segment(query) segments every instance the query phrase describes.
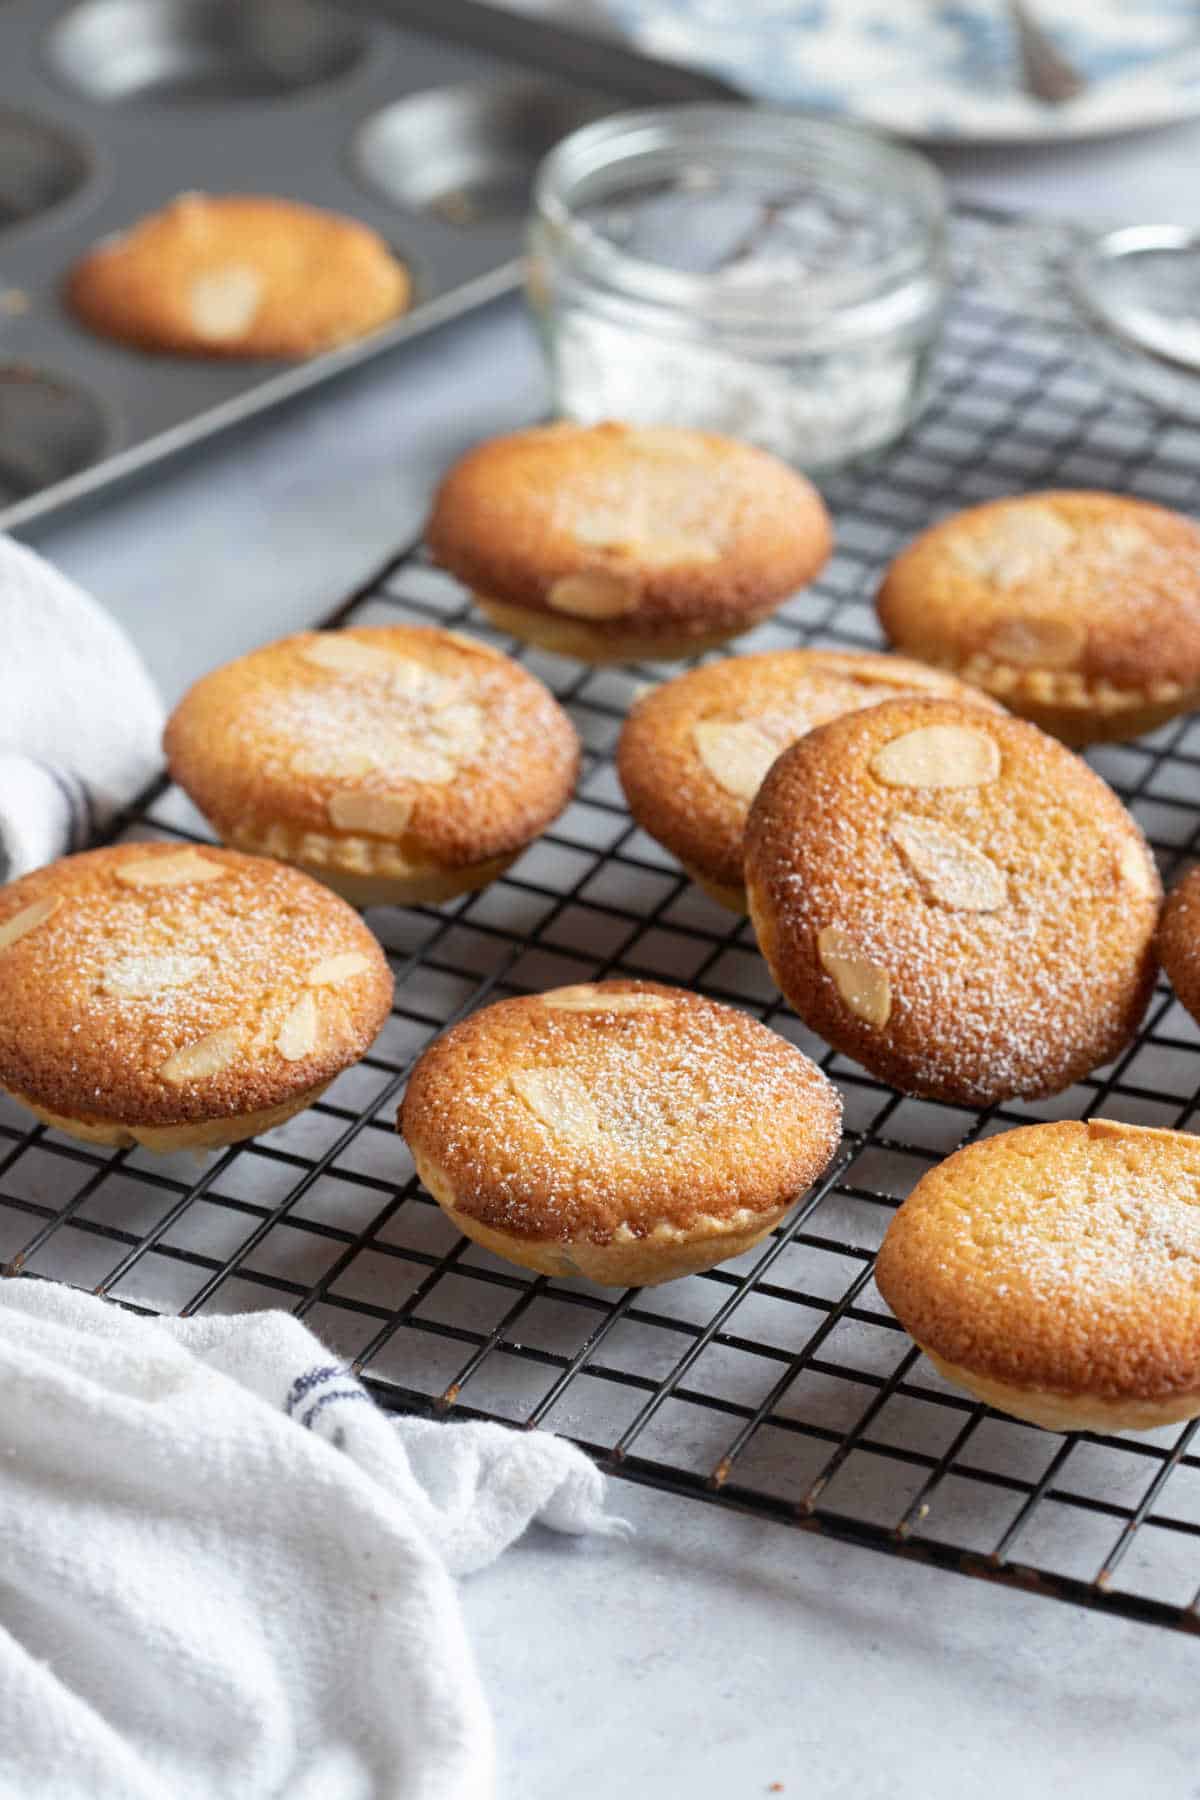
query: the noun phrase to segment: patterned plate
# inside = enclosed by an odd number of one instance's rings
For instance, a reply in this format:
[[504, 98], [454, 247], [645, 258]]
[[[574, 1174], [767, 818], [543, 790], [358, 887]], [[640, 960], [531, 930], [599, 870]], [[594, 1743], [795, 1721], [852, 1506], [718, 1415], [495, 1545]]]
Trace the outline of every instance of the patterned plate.
[[1165, 124], [1200, 113], [1200, 0], [1035, 0], [1035, 16], [1090, 85], [1077, 99], [1054, 108], [1022, 91], [1013, 37], [1003, 0], [604, 0], [609, 16], [646, 50], [670, 60], [707, 67], [756, 98], [834, 113], [926, 141], [1015, 142], [1088, 138]]

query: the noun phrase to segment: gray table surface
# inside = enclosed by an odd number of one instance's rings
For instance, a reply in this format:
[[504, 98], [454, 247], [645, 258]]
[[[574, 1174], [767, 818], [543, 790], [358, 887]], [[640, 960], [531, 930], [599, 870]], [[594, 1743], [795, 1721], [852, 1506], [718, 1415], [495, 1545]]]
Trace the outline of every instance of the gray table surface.
[[[536, 1530], [495, 1567], [463, 1584], [464, 1601], [498, 1722], [503, 1800], [599, 1800], [603, 1796], [746, 1800], [774, 1791], [811, 1800], [1052, 1795], [1200, 1797], [1195, 1696], [1200, 1646], [1190, 1640], [789, 1532], [786, 1528], [618, 1484], [612, 1502], [638, 1526], [632, 1545], [568, 1543]], [[40, 531], [32, 541], [110, 606], [139, 642], [168, 698], [214, 661], [316, 618], [418, 526], [435, 475], [469, 441], [531, 418], [546, 401], [536, 347], [517, 302], [506, 302], [214, 446], [87, 516]], [[942, 159], [959, 195], [1079, 217], [1197, 221], [1200, 124], [1106, 144], [1034, 153], [959, 151]]]

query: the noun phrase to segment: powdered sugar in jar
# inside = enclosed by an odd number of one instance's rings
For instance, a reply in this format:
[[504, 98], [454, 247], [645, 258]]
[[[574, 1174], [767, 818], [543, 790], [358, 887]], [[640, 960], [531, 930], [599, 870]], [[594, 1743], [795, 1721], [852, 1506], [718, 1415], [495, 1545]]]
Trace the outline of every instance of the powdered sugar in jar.
[[922, 405], [946, 289], [945, 200], [940, 177], [925, 159], [860, 129], [794, 114], [729, 105], [688, 105], [622, 114], [584, 127], [558, 144], [538, 171], [530, 236], [529, 294], [541, 322], [560, 413], [586, 423], [603, 419], [709, 428], [755, 442], [806, 469], [828, 468], [886, 445], [903, 431]]

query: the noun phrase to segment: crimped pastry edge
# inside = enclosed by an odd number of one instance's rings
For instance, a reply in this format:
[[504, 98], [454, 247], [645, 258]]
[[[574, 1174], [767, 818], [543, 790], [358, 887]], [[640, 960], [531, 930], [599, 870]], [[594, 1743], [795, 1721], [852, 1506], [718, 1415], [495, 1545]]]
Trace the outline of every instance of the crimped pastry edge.
[[388, 840], [356, 835], [337, 836], [294, 827], [279, 819], [267, 825], [243, 819], [225, 827], [214, 821], [224, 840], [234, 848], [293, 864], [355, 905], [436, 903], [485, 886], [503, 874], [529, 846], [522, 844], [514, 851], [453, 869], [434, 863], [416, 864]]
[[508, 1261], [546, 1275], [584, 1278], [604, 1287], [649, 1287], [704, 1271], [740, 1255], [760, 1242], [792, 1210], [798, 1196], [763, 1212], [742, 1208], [727, 1221], [709, 1217], [702, 1221], [703, 1229], [684, 1231], [664, 1220], [650, 1227], [644, 1236], [635, 1236], [626, 1227], [605, 1244], [583, 1239], [530, 1239], [484, 1223], [458, 1208], [453, 1187], [444, 1171], [410, 1144], [417, 1176], [458, 1230], [485, 1248]]
[[1076, 670], [1021, 669], [979, 653], [962, 662], [940, 661], [936, 666], [986, 693], [1010, 710], [1072, 746], [1139, 737], [1183, 713], [1200, 707], [1200, 688], [1188, 689], [1178, 683], [1164, 682], [1145, 689], [1118, 687], [1108, 681], [1090, 680]]
[[755, 628], [778, 609], [785, 595], [766, 608], [724, 626], [697, 633], [629, 629], [621, 620], [593, 622], [541, 609], [518, 606], [474, 592], [473, 601], [499, 630], [537, 647], [565, 657], [596, 664], [687, 659], [719, 647]]

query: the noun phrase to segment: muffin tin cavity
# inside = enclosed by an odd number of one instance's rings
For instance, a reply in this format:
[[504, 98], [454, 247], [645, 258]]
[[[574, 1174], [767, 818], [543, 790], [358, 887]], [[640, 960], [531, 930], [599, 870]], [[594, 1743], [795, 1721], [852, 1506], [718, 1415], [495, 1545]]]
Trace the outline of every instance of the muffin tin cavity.
[[65, 134], [34, 118], [0, 110], [0, 232], [38, 217], [79, 191], [89, 175], [89, 164], [85, 152]]
[[[331, 0], [0, 0], [0, 370], [23, 371], [5, 409], [0, 449], [0, 530], [27, 525], [377, 356], [472, 307], [519, 288], [527, 190], [542, 152], [581, 121], [641, 98], [687, 97], [710, 78], [647, 66], [638, 53], [473, 0], [382, 0], [372, 8]], [[74, 272], [99, 243], [123, 234], [185, 193], [283, 200], [359, 221], [392, 246], [414, 282], [410, 305], [363, 335], [306, 355], [265, 356], [151, 352], [88, 329], [67, 301]], [[217, 296], [231, 305], [250, 288], [234, 254], [234, 286]], [[163, 284], [151, 260], [147, 292]], [[107, 439], [100, 421], [120, 421]]]
[[19, 364], [0, 364], [0, 506], [8, 505], [78, 472], [101, 456], [109, 435], [102, 408], [86, 391], [49, 374]]
[[365, 59], [370, 40], [366, 28], [311, 0], [85, 0], [61, 18], [46, 42], [48, 59], [59, 80], [84, 97], [107, 105], [146, 100], [174, 103], [253, 101], [289, 96], [349, 74]]
[[428, 213], [446, 223], [469, 226], [484, 222], [520, 220], [526, 211], [534, 172], [543, 155], [566, 133], [611, 109], [611, 102], [530, 81], [518, 80], [492, 83], [471, 83], [414, 94], [369, 117], [357, 137], [351, 155], [356, 174], [379, 194], [405, 209]]

